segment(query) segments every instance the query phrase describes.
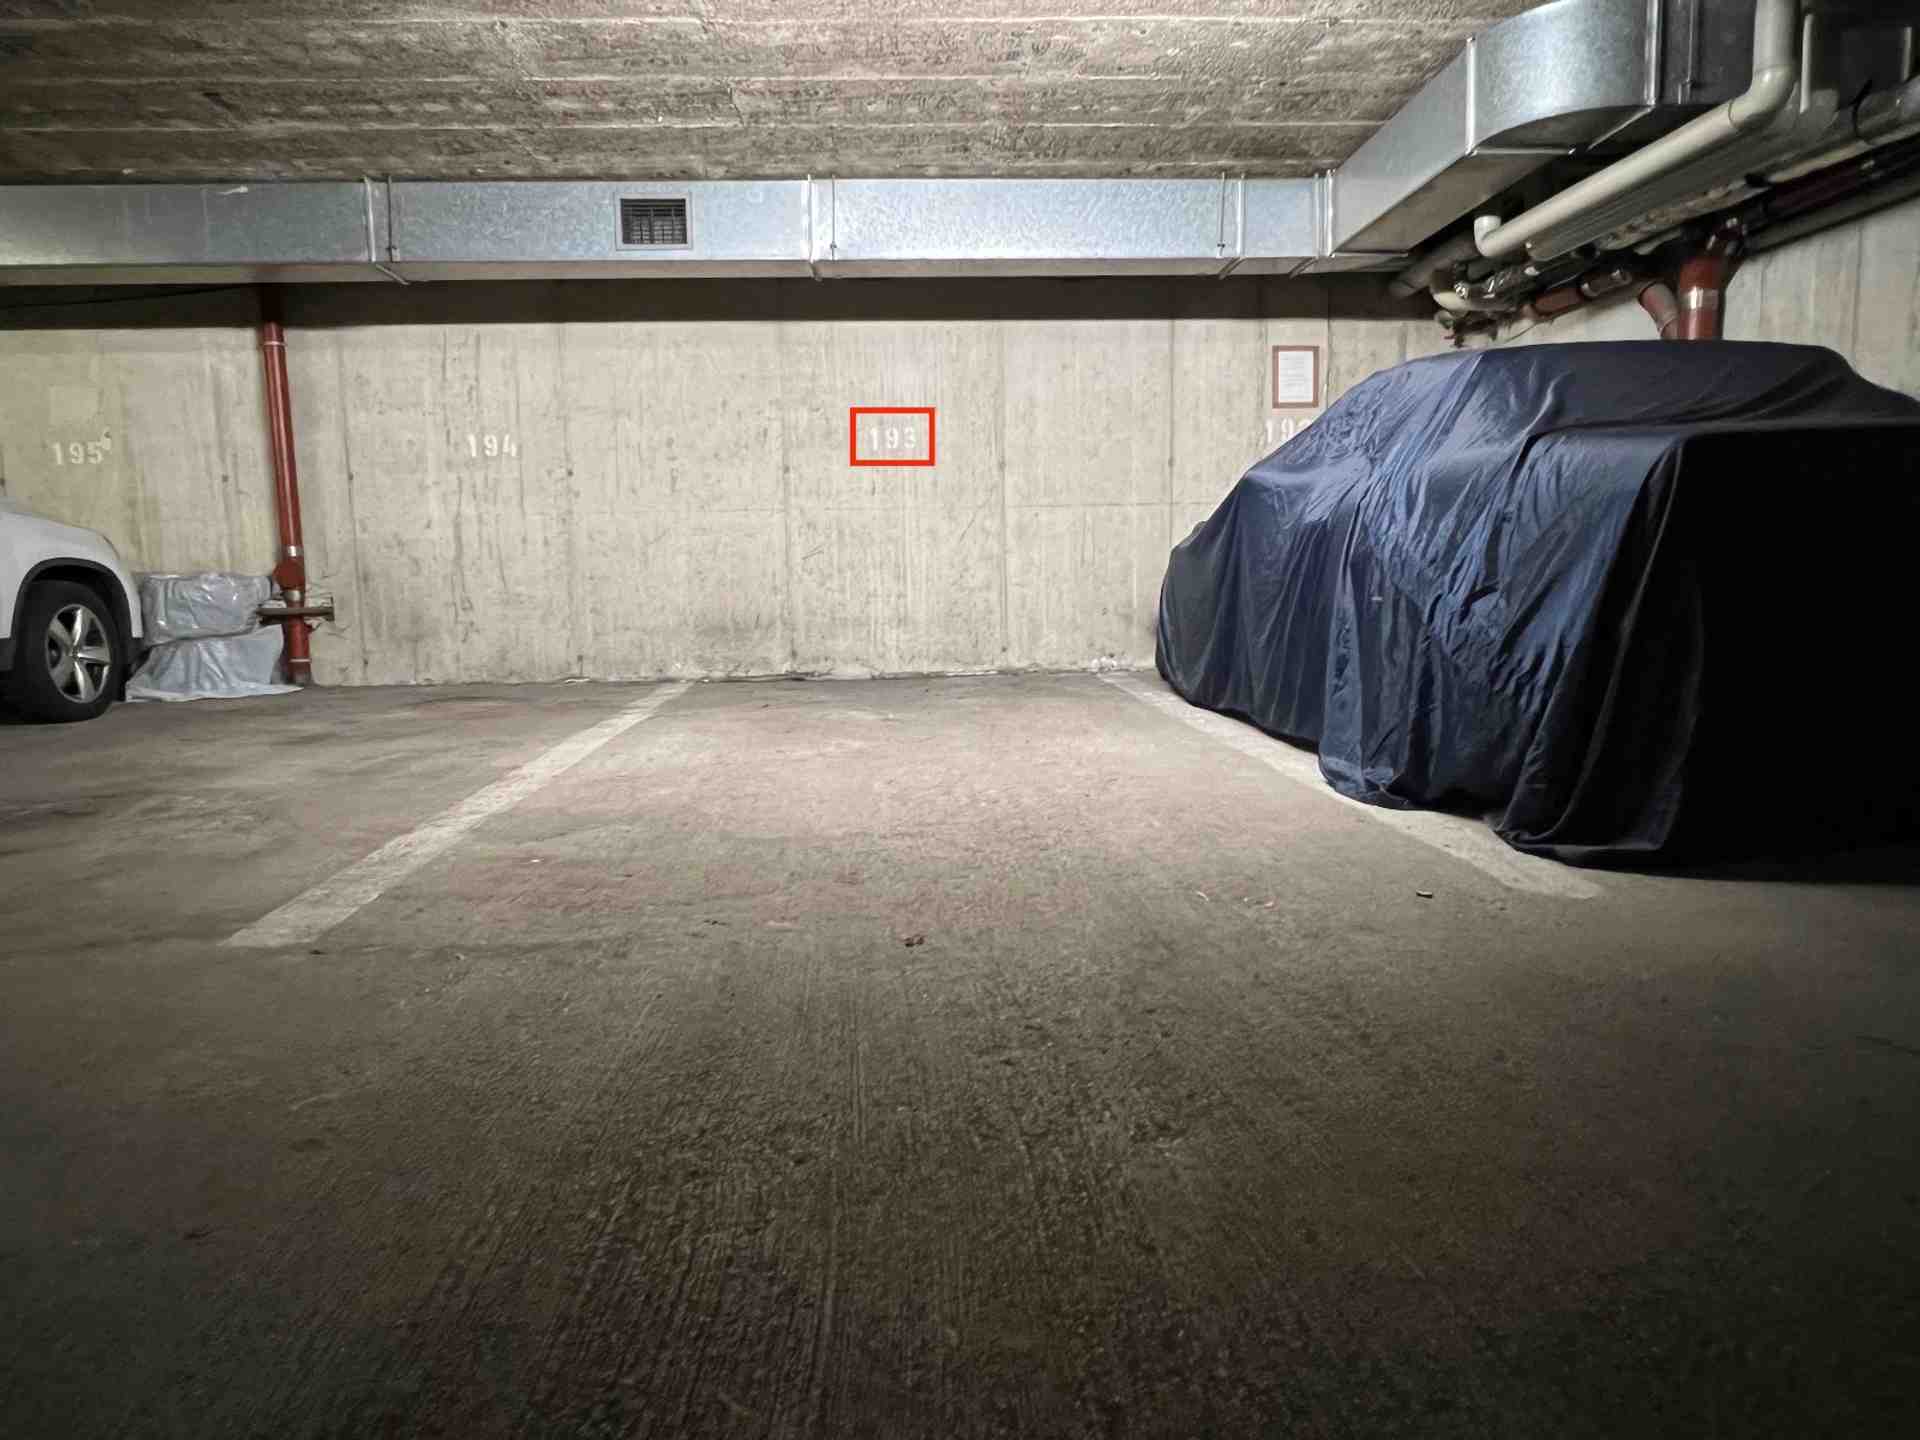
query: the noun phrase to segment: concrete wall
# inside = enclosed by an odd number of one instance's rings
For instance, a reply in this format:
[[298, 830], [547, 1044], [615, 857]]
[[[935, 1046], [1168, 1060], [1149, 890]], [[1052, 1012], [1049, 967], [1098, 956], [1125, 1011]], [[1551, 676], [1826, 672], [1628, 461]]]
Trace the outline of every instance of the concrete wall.
[[[304, 289], [289, 294], [289, 353], [312, 585], [335, 596], [341, 619], [315, 637], [315, 672], [323, 684], [911, 671], [1150, 664], [1154, 607], [1167, 548], [1210, 510], [1247, 465], [1320, 411], [1271, 407], [1270, 345], [1322, 346], [1325, 401], [1373, 371], [1444, 343], [1431, 322], [1396, 317], [1356, 284], [1156, 281], [538, 284]], [[0, 335], [0, 485], [33, 507], [107, 530], [137, 568], [270, 567], [274, 540], [251, 296], [240, 294], [16, 313]], [[849, 467], [849, 405], [935, 405], [939, 415], [939, 463], [931, 469]], [[65, 464], [52, 447], [112, 437], [99, 463]]]
[[[1150, 664], [1154, 607], [1167, 549], [1209, 511], [1248, 464], [1319, 412], [1271, 407], [1271, 345], [1322, 346], [1325, 401], [1376, 370], [1443, 346], [1437, 327], [1382, 310], [1365, 282], [1099, 280], [947, 283], [669, 282], [307, 288], [289, 292], [290, 358], [312, 585], [335, 596], [341, 619], [315, 637], [315, 674], [326, 683], [906, 672]], [[251, 291], [0, 313], [0, 489], [38, 509], [107, 531], [138, 568], [270, 568], [275, 545]], [[1920, 393], [1920, 201], [1755, 259], [1738, 274], [1729, 298], [1728, 334], [1830, 344], [1878, 382]], [[931, 469], [853, 469], [846, 453], [849, 405], [931, 405], [939, 409], [939, 463]], [[1579, 311], [1502, 343], [1647, 337], [1652, 326], [1632, 304]]]
[[[1858, 221], [1754, 257], [1740, 268], [1728, 290], [1724, 332], [1728, 339], [1786, 341], [1824, 345], [1844, 355], [1867, 379], [1920, 396], [1920, 199], [1914, 199]], [[1654, 326], [1637, 305], [1630, 301], [1584, 309], [1502, 338], [1501, 344], [1655, 338]]]
[[197, 324], [177, 328], [183, 302], [92, 305], [0, 313], [0, 321], [62, 328], [0, 328], [0, 492], [55, 517], [103, 531], [138, 565], [148, 568], [193, 566], [266, 571], [273, 560], [274, 523], [252, 298], [243, 292], [191, 300]]

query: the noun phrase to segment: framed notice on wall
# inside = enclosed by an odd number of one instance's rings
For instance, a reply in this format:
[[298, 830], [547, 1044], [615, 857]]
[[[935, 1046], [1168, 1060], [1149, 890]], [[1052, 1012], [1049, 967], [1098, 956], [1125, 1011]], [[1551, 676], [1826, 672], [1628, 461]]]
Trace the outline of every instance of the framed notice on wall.
[[1277, 345], [1272, 347], [1272, 408], [1317, 408], [1321, 403], [1321, 348], [1313, 345]]

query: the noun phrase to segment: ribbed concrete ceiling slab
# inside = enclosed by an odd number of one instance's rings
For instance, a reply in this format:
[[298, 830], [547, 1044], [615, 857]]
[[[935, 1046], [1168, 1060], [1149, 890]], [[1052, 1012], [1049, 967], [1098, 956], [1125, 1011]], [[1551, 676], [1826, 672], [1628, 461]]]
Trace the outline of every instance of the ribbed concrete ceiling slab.
[[1536, 0], [0, 0], [0, 175], [7, 179], [239, 179], [344, 177], [875, 176], [1303, 175], [1339, 162], [1474, 33]]

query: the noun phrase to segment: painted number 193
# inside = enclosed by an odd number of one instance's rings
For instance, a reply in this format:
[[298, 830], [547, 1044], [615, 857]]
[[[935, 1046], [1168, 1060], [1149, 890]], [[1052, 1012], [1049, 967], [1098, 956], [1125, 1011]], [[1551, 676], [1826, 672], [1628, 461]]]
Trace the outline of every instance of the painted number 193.
[[849, 463], [856, 466], [933, 466], [936, 458], [936, 411], [931, 407], [850, 407]]
[[881, 425], [873, 422], [867, 426], [867, 452], [871, 455], [908, 453], [915, 454], [919, 448], [918, 427], [910, 422], [902, 425]]

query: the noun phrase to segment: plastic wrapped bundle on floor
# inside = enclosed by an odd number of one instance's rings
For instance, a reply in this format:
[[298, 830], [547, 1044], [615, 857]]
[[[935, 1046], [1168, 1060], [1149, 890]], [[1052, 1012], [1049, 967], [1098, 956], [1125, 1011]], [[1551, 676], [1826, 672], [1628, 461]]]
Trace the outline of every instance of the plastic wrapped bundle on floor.
[[179, 701], [214, 698], [243, 698], [291, 693], [299, 688], [281, 682], [279, 669], [284, 637], [279, 626], [262, 626], [244, 634], [170, 641], [155, 647], [139, 670], [127, 683], [127, 700]]
[[190, 574], [142, 574], [137, 581], [147, 638], [155, 647], [127, 685], [127, 699], [175, 701], [208, 698], [236, 698], [287, 693], [297, 688], [281, 682], [279, 668], [283, 636], [279, 626], [262, 627], [256, 611], [275, 597], [271, 577], [208, 570]]
[[1171, 556], [1158, 612], [1157, 667], [1183, 698], [1318, 748], [1321, 772], [1338, 792], [1376, 805], [1472, 810], [1518, 849], [1580, 863], [1676, 862], [1823, 850], [1909, 838], [1920, 821], [1920, 747], [1912, 741], [1910, 648], [1920, 617], [1913, 554], [1920, 531], [1920, 402], [1866, 382], [1829, 350], [1744, 342], [1555, 344], [1434, 356], [1381, 372], [1353, 388], [1296, 438], [1255, 466]]
[[141, 574], [136, 581], [148, 640], [153, 643], [244, 634], [258, 627], [257, 609], [271, 601], [275, 590], [270, 576], [208, 571], [189, 574]]

